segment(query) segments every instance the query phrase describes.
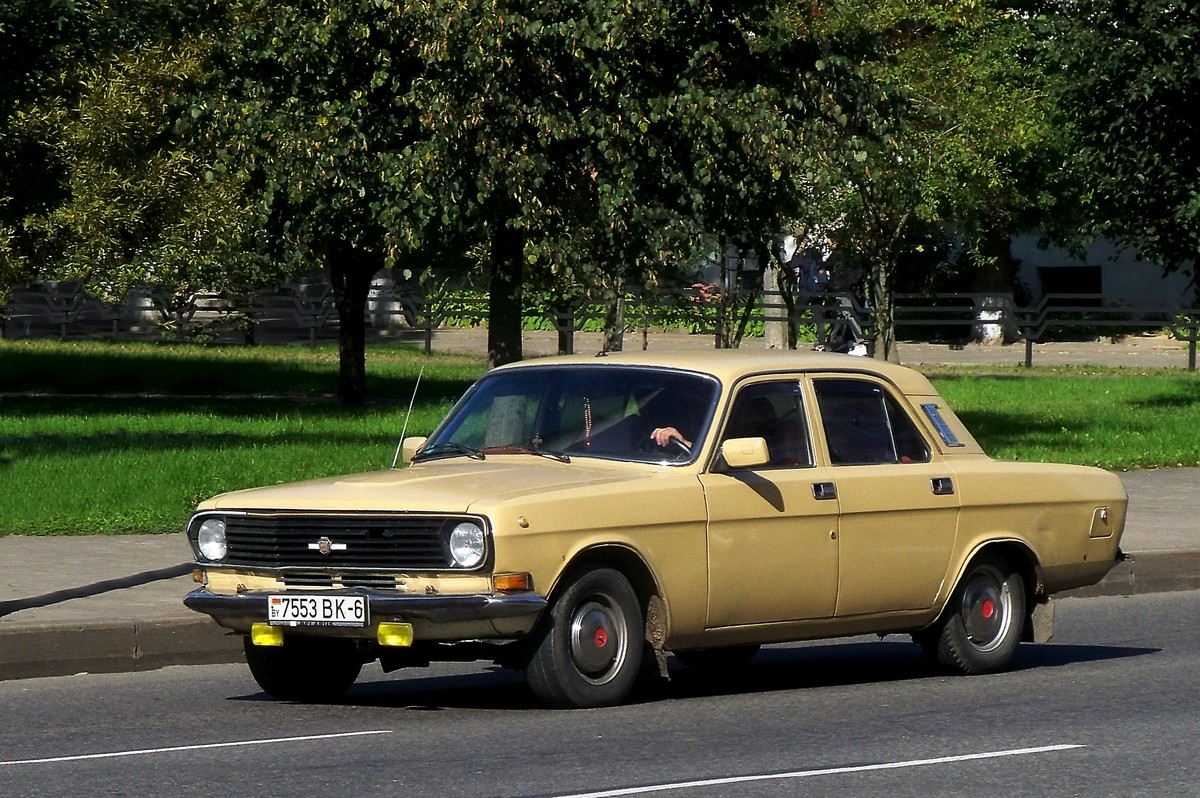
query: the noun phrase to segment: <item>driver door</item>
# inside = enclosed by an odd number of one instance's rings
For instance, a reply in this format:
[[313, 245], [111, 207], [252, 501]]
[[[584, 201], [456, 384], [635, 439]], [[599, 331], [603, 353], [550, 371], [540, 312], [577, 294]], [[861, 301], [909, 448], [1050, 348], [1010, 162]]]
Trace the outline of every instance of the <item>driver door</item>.
[[825, 488], [830, 481], [829, 469], [815, 466], [800, 380], [767, 380], [745, 385], [738, 392], [720, 439], [758, 437], [765, 439], [771, 462], [744, 470], [716, 467], [701, 477], [709, 510], [708, 542], [709, 590], [707, 628], [833, 617], [836, 602], [839, 557], [838, 526], [839, 504], [834, 491]]

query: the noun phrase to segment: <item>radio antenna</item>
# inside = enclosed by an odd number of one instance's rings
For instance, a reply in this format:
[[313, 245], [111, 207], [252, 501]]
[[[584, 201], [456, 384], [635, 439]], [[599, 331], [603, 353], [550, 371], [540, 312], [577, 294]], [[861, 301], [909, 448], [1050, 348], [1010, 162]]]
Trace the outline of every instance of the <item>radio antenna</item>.
[[397, 445], [391, 469], [396, 469], [400, 458], [401, 451], [406, 433], [409, 420], [414, 406], [418, 388], [423, 374], [424, 365], [423, 363], [418, 374], [405, 418], [402, 427], [401, 435]]

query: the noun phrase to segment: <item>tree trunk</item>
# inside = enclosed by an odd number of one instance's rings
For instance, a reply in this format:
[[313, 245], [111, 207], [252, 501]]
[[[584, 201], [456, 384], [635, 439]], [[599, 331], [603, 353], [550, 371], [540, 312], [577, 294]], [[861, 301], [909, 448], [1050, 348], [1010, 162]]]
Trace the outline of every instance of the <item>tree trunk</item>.
[[872, 357], [898, 363], [898, 354], [895, 339], [894, 297], [892, 291], [891, 280], [893, 268], [891, 262], [877, 262], [869, 269], [868, 286], [872, 327], [873, 350]]
[[342, 243], [331, 246], [327, 252], [326, 257], [339, 320], [339, 362], [338, 397], [343, 404], [362, 405], [366, 398], [365, 353], [365, 312], [372, 278], [384, 266], [381, 255], [354, 249], [350, 244]]
[[522, 319], [524, 240], [520, 231], [507, 227], [502, 221], [492, 235], [491, 276], [489, 288], [488, 351], [489, 365], [494, 367], [522, 360]]
[[622, 278], [618, 277], [612, 291], [606, 292], [603, 352], [617, 352], [623, 350], [623, 338], [625, 323], [625, 296]]
[[1012, 313], [1012, 292], [1015, 284], [1016, 264], [1012, 257], [1010, 237], [1006, 231], [999, 229], [986, 234], [980, 243], [974, 289], [976, 293], [985, 294], [976, 308], [976, 322], [972, 331], [972, 340], [984, 344], [1008, 344], [1018, 340], [1019, 334]]
[[557, 335], [557, 354], [562, 355], [574, 354], [574, 304], [566, 300], [559, 299], [552, 304], [551, 311], [553, 322]]
[[762, 275], [762, 286], [764, 301], [764, 339], [765, 347], [770, 350], [795, 348], [790, 339], [791, 317], [791, 303], [782, 289], [780, 277], [780, 269], [769, 261], [763, 264]]

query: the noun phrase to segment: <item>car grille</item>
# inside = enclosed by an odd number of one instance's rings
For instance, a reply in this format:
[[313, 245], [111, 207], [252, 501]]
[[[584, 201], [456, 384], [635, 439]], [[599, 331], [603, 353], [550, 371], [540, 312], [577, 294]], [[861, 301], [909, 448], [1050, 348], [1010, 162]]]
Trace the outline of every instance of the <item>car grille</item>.
[[217, 514], [225, 519], [228, 551], [224, 564], [253, 567], [318, 569], [347, 568], [382, 570], [442, 570], [452, 567], [446, 542], [449, 528], [460, 519], [443, 516], [391, 515], [367, 516], [331, 516], [263, 514]]

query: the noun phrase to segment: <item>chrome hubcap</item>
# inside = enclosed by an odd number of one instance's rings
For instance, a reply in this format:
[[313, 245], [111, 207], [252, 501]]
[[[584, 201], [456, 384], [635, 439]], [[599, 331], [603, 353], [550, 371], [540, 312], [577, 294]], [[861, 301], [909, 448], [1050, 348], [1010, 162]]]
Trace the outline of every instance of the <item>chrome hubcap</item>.
[[628, 643], [628, 633], [621, 615], [607, 596], [595, 596], [581, 603], [572, 615], [570, 627], [570, 651], [573, 663], [581, 675], [594, 684], [601, 684], [610, 680], [617, 672], [625, 657]]
[[1005, 638], [1013, 622], [1012, 613], [1012, 601], [1007, 583], [998, 575], [989, 572], [976, 575], [967, 585], [963, 595], [963, 610], [962, 615], [968, 640], [981, 652], [991, 651], [998, 647]]

